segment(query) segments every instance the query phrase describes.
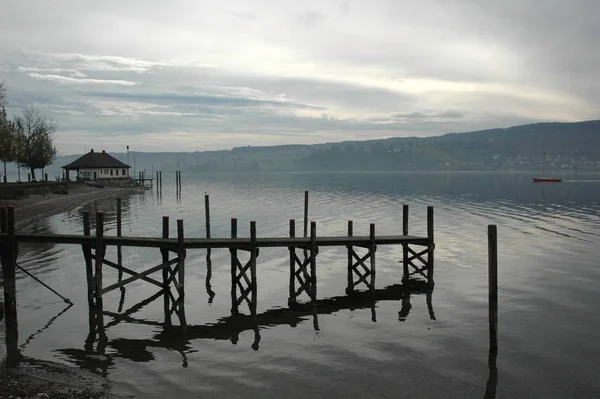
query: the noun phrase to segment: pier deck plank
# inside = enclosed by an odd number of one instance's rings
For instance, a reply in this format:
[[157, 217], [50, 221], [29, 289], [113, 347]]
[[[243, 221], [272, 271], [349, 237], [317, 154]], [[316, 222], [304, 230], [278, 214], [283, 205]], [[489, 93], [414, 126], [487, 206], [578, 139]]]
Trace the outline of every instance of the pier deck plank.
[[[16, 241], [20, 242], [89, 245], [95, 245], [95, 236], [56, 234], [16, 234]], [[103, 241], [105, 245], [112, 246], [120, 245], [132, 247], [177, 248], [177, 238], [129, 237], [104, 236]], [[238, 248], [251, 247], [251, 238], [184, 238], [184, 248], [189, 249], [197, 249]], [[361, 246], [371, 245], [372, 241], [368, 236], [332, 236], [328, 237], [316, 237], [316, 243], [318, 247]], [[256, 244], [259, 248], [300, 247], [310, 245], [310, 237], [269, 237], [256, 239]], [[429, 241], [427, 237], [407, 235], [382, 235], [375, 238], [375, 245], [382, 245], [407, 244], [427, 246]], [[0, 240], [4, 239], [6, 235], [0, 235]]]

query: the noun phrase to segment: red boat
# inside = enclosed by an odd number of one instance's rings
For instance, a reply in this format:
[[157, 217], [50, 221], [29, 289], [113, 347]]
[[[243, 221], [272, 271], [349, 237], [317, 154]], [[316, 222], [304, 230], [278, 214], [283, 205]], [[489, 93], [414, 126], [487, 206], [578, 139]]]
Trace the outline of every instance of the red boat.
[[552, 183], [561, 182], [562, 180], [558, 178], [545, 178], [547, 177], [539, 178], [535, 178], [534, 176], [533, 181], [533, 182], [538, 183], [544, 183], [542, 182], [548, 183]]
[[[540, 177], [538, 178], [534, 177], [533, 180], [534, 183], [557, 183], [562, 181], [561, 179], [557, 178]], [[542, 175], [546, 174], [545, 173], [545, 171], [546, 153], [544, 151], [543, 166]]]

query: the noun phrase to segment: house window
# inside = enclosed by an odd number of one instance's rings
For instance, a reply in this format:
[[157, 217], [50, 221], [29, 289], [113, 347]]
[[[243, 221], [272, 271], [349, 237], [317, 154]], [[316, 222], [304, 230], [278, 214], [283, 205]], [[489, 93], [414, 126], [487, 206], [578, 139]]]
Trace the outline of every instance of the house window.
[[113, 176], [113, 171], [111, 168], [110, 173], [110, 175]]
[[125, 176], [126, 174], [126, 169], [122, 169], [122, 175]]

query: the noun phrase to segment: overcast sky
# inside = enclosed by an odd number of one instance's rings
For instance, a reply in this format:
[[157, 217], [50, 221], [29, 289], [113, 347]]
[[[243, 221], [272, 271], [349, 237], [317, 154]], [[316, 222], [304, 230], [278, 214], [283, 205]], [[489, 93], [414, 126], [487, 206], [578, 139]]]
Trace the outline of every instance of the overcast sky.
[[600, 0], [412, 0], [299, 0], [176, 0], [4, 0], [0, 14], [0, 78], [9, 90], [10, 112], [14, 114], [26, 105], [35, 105], [61, 123], [55, 140], [60, 153], [78, 153], [101, 146], [110, 151], [124, 151], [126, 144], [138, 151], [188, 151], [229, 148], [236, 146], [337, 141], [414, 135], [425, 136], [542, 121], [574, 121], [599, 118], [600, 102]]

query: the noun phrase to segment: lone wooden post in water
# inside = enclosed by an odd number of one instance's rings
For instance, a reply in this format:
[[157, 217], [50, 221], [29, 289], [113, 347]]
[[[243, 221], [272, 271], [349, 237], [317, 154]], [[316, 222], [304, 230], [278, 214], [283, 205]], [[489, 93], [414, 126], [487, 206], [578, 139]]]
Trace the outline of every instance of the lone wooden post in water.
[[205, 193], [205, 222], [206, 234], [206, 238], [211, 238], [211, 234], [210, 229], [211, 229], [210, 220], [210, 206], [209, 195]]
[[488, 225], [488, 265], [489, 315], [489, 331], [490, 339], [489, 364], [490, 369], [496, 367], [496, 361], [498, 350], [497, 326], [498, 322], [498, 273], [497, 268], [498, 264], [497, 243], [497, 225]]

